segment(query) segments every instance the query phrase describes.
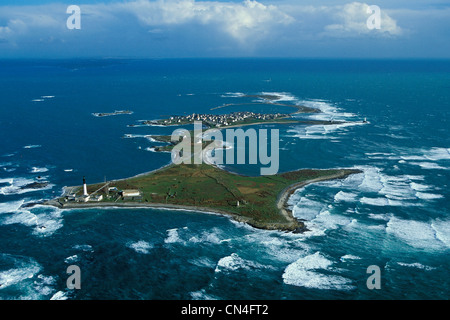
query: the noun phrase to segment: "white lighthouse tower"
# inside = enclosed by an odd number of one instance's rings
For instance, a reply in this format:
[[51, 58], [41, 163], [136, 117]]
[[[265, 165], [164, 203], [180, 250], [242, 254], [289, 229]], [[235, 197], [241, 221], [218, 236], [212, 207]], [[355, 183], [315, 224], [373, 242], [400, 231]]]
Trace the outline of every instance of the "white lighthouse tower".
[[83, 178], [83, 196], [88, 196], [87, 189], [86, 180], [84, 176]]

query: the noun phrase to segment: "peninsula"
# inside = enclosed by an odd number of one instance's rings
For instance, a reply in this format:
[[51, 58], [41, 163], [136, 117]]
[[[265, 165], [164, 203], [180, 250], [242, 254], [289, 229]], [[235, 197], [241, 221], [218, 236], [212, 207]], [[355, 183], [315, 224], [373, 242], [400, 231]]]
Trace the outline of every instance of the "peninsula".
[[[301, 232], [306, 230], [304, 223], [295, 218], [287, 204], [290, 195], [298, 189], [314, 182], [343, 178], [362, 171], [355, 169], [306, 169], [266, 176], [248, 176], [240, 175], [223, 170], [212, 164], [205, 163], [201, 164], [170, 164], [157, 170], [129, 178], [88, 185], [83, 178], [83, 186], [66, 187], [63, 195], [58, 198], [42, 203], [63, 208], [122, 207], [167, 208], [219, 213], [261, 229]], [[243, 95], [247, 97], [260, 99], [252, 104], [268, 104], [294, 107], [297, 111], [290, 113], [280, 113], [264, 114], [244, 111], [221, 115], [195, 114], [184, 116], [172, 116], [167, 119], [141, 121], [143, 125], [176, 126], [192, 124], [196, 121], [201, 121], [204, 127], [221, 129], [253, 125], [275, 123], [279, 124], [294, 123], [321, 124], [326, 125], [344, 123], [339, 121], [307, 120], [295, 119], [293, 115], [299, 113], [317, 113], [321, 110], [301, 106], [276, 103], [281, 97], [274, 95]], [[153, 140], [164, 143], [166, 146], [154, 147], [154, 151], [170, 151], [179, 142], [171, 141], [171, 136], [151, 135]], [[107, 116], [112, 114], [96, 114], [96, 116]], [[117, 111], [114, 114], [128, 113], [123, 111]], [[226, 107], [234, 104], [229, 104], [220, 107]]]
[[140, 207], [181, 209], [205, 212], [212, 212], [230, 216], [237, 221], [247, 223], [254, 227], [262, 229], [300, 232], [306, 229], [302, 222], [294, 218], [286, 203], [290, 195], [297, 189], [314, 182], [335, 179], [340, 179], [361, 171], [353, 169], [342, 169], [320, 170], [307, 169], [283, 173], [271, 176], [260, 176], [254, 177], [239, 175], [222, 170], [212, 165], [204, 164], [186, 164], [176, 165], [172, 164], [155, 171], [129, 178], [91, 185], [66, 188], [65, 192], [61, 197], [43, 203], [64, 208], [115, 207]]

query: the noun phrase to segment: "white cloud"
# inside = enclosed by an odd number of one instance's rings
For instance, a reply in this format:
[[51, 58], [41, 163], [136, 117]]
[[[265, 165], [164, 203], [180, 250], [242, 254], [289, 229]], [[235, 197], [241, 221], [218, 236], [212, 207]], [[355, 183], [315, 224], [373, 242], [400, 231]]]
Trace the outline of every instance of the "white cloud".
[[432, 55], [448, 57], [448, 13], [450, 9], [393, 7], [393, 2], [388, 10], [386, 1], [379, 4], [381, 9], [381, 30], [370, 30], [367, 26], [367, 20], [371, 14], [367, 12], [368, 4], [361, 2], [340, 3], [334, 0], [325, 1], [267, 0], [243, 0], [237, 3], [226, 0], [208, 0], [204, 1], [186, 0], [117, 0], [110, 2], [81, 4], [82, 30], [66, 29], [67, 5], [61, 4], [0, 6], [0, 56], [39, 54], [43, 56], [79, 55], [90, 56], [141, 56], [146, 57], [215, 56], [366, 56], [369, 51], [374, 57], [388, 54], [428, 56]]
[[47, 5], [45, 6], [23, 6], [17, 7], [13, 6], [7, 7], [1, 7], [0, 14], [0, 21], [2, 20], [7, 21], [5, 25], [0, 27], [0, 34], [10, 39], [16, 39], [21, 36], [29, 34], [36, 30], [41, 30], [54, 31], [58, 29], [63, 29], [63, 25], [60, 22], [65, 20], [59, 20], [58, 16], [63, 17], [62, 13], [58, 15], [58, 7]]
[[324, 27], [325, 33], [326, 35], [334, 37], [352, 37], [361, 35], [374, 34], [385, 36], [397, 36], [402, 34], [403, 30], [399, 27], [394, 19], [387, 14], [385, 10], [381, 9], [380, 19], [381, 18], [381, 29], [369, 29], [367, 25], [367, 20], [371, 15], [368, 4], [364, 3], [354, 2], [339, 6], [328, 8], [330, 15], [335, 22], [336, 23], [329, 24]]
[[189, 24], [195, 23], [200, 24], [206, 27], [212, 27], [211, 31], [217, 30], [225, 33], [233, 38], [242, 42], [250, 41], [248, 39], [260, 39], [270, 34], [279, 26], [284, 26], [294, 21], [292, 17], [283, 12], [273, 5], [264, 5], [256, 1], [249, 0], [239, 3], [212, 1], [198, 2], [193, 0], [163, 1], [152, 2], [145, 0], [137, 1], [120, 5], [123, 9], [133, 13], [144, 24], [152, 27]]

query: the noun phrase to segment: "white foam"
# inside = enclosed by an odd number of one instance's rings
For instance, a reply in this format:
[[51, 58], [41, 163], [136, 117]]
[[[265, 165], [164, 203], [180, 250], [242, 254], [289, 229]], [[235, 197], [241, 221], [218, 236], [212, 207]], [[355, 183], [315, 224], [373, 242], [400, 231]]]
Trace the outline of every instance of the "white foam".
[[345, 216], [338, 214], [331, 214], [330, 211], [326, 210], [320, 213], [317, 217], [308, 223], [308, 227], [312, 227], [329, 230], [337, 229], [339, 227], [346, 226], [351, 224], [353, 220]]
[[431, 224], [431, 228], [435, 231], [436, 240], [437, 239], [443, 243], [448, 247], [450, 247], [450, 220], [435, 219]]
[[388, 159], [393, 160], [400, 160], [399, 163], [407, 163], [407, 161], [414, 161], [409, 163], [409, 164], [421, 166], [425, 169], [439, 169], [443, 168], [436, 164], [431, 163], [444, 160], [450, 160], [450, 148], [433, 147], [429, 149], [408, 149], [409, 154], [397, 156], [393, 155], [389, 156]]
[[58, 230], [63, 226], [62, 210], [55, 208], [47, 209], [46, 212], [40, 213], [36, 215], [37, 219], [36, 221], [36, 225], [33, 231], [33, 235], [45, 236], [49, 236]]
[[0, 183], [8, 183], [9, 185], [0, 188], [0, 194], [5, 195], [21, 194], [31, 192], [44, 190], [48, 190], [54, 187], [54, 185], [52, 184], [46, 184], [48, 185], [42, 188], [23, 188], [27, 185], [36, 182], [35, 180], [26, 178], [18, 177], [14, 177], [16, 178], [12, 178], [0, 179]]
[[212, 295], [206, 293], [204, 288], [200, 290], [195, 292], [191, 292], [190, 294], [193, 300], [218, 300], [218, 298]]
[[144, 138], [151, 142], [158, 142], [157, 140], [152, 137], [152, 135], [134, 134], [124, 134], [123, 138], [131, 139], [136, 138]]
[[255, 262], [241, 258], [238, 254], [234, 253], [233, 253], [229, 256], [228, 256], [221, 258], [218, 262], [216, 267], [215, 272], [228, 271], [235, 271], [241, 269], [248, 270], [258, 268], [267, 267]]
[[222, 240], [220, 236], [221, 234], [220, 229], [214, 227], [211, 231], [207, 231], [203, 232], [200, 236], [194, 236], [189, 239], [189, 242], [198, 243], [203, 243], [207, 242], [208, 243], [219, 244], [223, 242], [225, 240]]
[[431, 189], [431, 187], [427, 185], [421, 184], [415, 182], [411, 182], [411, 184], [410, 185], [413, 190], [418, 191], [425, 191]]
[[237, 98], [245, 96], [245, 94], [244, 93], [236, 92], [228, 92], [222, 95], [221, 96], [221, 97], [228, 98]]
[[388, 206], [389, 204], [389, 199], [382, 197], [384, 198], [374, 198], [362, 197], [360, 200], [360, 202], [366, 204], [374, 206]]
[[349, 254], [343, 256], [339, 259], [343, 262], [347, 261], [348, 260], [360, 260], [361, 258], [361, 257]]
[[314, 219], [315, 217], [319, 215], [322, 210], [325, 206], [323, 203], [309, 199], [308, 197], [301, 196], [300, 191], [303, 189], [299, 189], [289, 198], [287, 203], [292, 209], [293, 216], [299, 219], [310, 220]]
[[36, 215], [27, 210], [21, 210], [16, 212], [12, 215], [6, 217], [2, 222], [2, 224], [6, 225], [15, 224], [21, 224], [27, 226], [34, 226], [36, 225], [37, 217]]
[[428, 150], [424, 150], [424, 156], [428, 159], [433, 161], [446, 160], [450, 160], [450, 148], [442, 148], [434, 147]]
[[44, 167], [32, 167], [32, 170], [29, 172], [34, 173], [41, 173], [49, 171], [49, 169]]
[[416, 196], [420, 199], [427, 200], [431, 200], [444, 198], [444, 196], [439, 194], [428, 193], [420, 192], [416, 192]]
[[322, 113], [315, 114], [308, 116], [312, 119], [317, 120], [346, 120], [350, 117], [355, 117], [356, 115], [352, 113], [346, 112], [341, 112], [341, 109], [327, 101], [321, 100], [308, 100], [304, 101], [300, 101], [300, 104], [312, 108], [319, 109]]
[[381, 174], [383, 175], [380, 176], [383, 187], [378, 193], [385, 195], [387, 198], [397, 200], [410, 200], [415, 198], [415, 194], [411, 187], [410, 180], [403, 176], [390, 176]]
[[375, 220], [389, 221], [391, 217], [391, 215], [385, 214], [375, 214], [371, 213], [367, 215], [369, 216], [368, 217]]
[[380, 169], [373, 167], [367, 167], [363, 168], [363, 179], [361, 183], [359, 185], [359, 189], [369, 192], [378, 192], [383, 188], [383, 184], [381, 180], [381, 176]]
[[420, 269], [428, 271], [436, 269], [436, 268], [424, 265], [420, 263], [409, 263], [397, 262], [398, 265], [408, 267]]
[[148, 254], [153, 247], [153, 245], [148, 242], [141, 240], [133, 243], [129, 243], [127, 246], [132, 249], [136, 251], [137, 253]]
[[358, 191], [360, 191], [377, 194], [377, 196], [371, 195], [367, 195], [361, 198], [360, 202], [370, 205], [377, 206], [414, 206], [421, 205], [414, 201], [418, 199], [417, 191], [421, 190], [424, 191], [432, 188], [433, 187], [415, 182], [413, 182], [418, 180], [423, 181], [425, 176], [402, 175], [394, 176], [383, 174], [380, 169], [373, 167], [360, 167], [363, 171], [363, 180], [358, 186]]
[[59, 291], [55, 293], [50, 299], [51, 300], [67, 300], [68, 298], [67, 293], [66, 293], [62, 291]]
[[175, 229], [171, 229], [167, 230], [168, 235], [166, 239], [163, 241], [167, 244], [180, 243], [184, 243], [184, 242], [179, 236], [178, 230], [176, 227]]
[[[274, 96], [278, 97], [277, 98], [275, 101], [277, 102], [282, 101], [298, 101], [298, 100], [295, 96], [290, 93], [286, 92], [261, 92], [261, 95]], [[270, 101], [272, 100], [264, 99], [263, 97], [261, 98], [265, 101]]]
[[[444, 244], [438, 237], [437, 239], [436, 227], [433, 228], [430, 223], [412, 220], [405, 220], [394, 217], [392, 217], [387, 224], [386, 232], [395, 235], [399, 239], [412, 246], [418, 248], [442, 249]], [[443, 235], [445, 239], [445, 237], [447, 233]]]
[[293, 137], [294, 137], [302, 139], [308, 139], [312, 140], [317, 139], [332, 139], [333, 137], [328, 136], [324, 135], [324, 133], [323, 126], [316, 125], [318, 126], [310, 126], [305, 128], [301, 127], [296, 127], [298, 128], [288, 130], [287, 132], [291, 132], [294, 133]]
[[[282, 239], [276, 240], [274, 239], [269, 241], [263, 241], [262, 243], [265, 247], [267, 253], [271, 255], [275, 259], [282, 262], [289, 263], [295, 262], [300, 255], [304, 254], [305, 249], [297, 243], [290, 242], [285, 239], [281, 240]], [[299, 239], [303, 238], [306, 236], [302, 234], [299, 235]]]
[[416, 161], [421, 161], [426, 160], [426, 157], [422, 156], [413, 155], [409, 156], [400, 156], [401, 159], [407, 161], [415, 160]]
[[34, 261], [30, 261], [27, 265], [18, 267], [19, 268], [14, 268], [3, 271], [0, 272], [0, 290], [2, 290], [13, 285], [18, 284], [34, 277], [41, 269], [40, 265]]
[[334, 200], [336, 202], [352, 202], [356, 201], [358, 194], [353, 192], [348, 192], [340, 191], [335, 195]]
[[[359, 122], [346, 122], [348, 123], [337, 124], [321, 125], [323, 124], [318, 125], [314, 125], [303, 127], [305, 126], [298, 126], [291, 129], [286, 132], [293, 132], [295, 137], [302, 139], [328, 139], [332, 140], [339, 139], [339, 135], [345, 132], [345, 128], [364, 124]], [[337, 136], [332, 134], [338, 134]]]
[[[21, 224], [29, 227], [33, 227], [33, 234], [40, 236], [49, 236], [51, 235], [63, 226], [62, 214], [62, 210], [57, 208], [51, 207], [42, 207], [37, 209], [33, 208], [30, 210], [17, 210], [14, 214], [6, 216], [1, 223], [5, 225], [16, 224]], [[31, 212], [33, 211], [38, 211], [35, 213]]]
[[405, 206], [419, 206], [419, 204], [397, 200], [387, 199], [389, 198], [383, 197], [374, 198], [368, 197], [361, 197], [360, 202], [368, 205], [377, 206], [394, 206], [398, 207]]
[[73, 249], [80, 250], [87, 252], [93, 252], [92, 246], [87, 244], [82, 244], [84, 245], [77, 245], [73, 246]]
[[439, 165], [439, 164], [432, 162], [409, 162], [409, 164], [419, 166], [423, 169], [433, 170], [447, 170], [448, 168]]
[[262, 249], [265, 256], [270, 256], [271, 259], [285, 263], [292, 263], [309, 248], [307, 244], [302, 241], [307, 237], [304, 233], [299, 234], [289, 233], [281, 233], [274, 231], [255, 229], [245, 236], [245, 243], [249, 244], [253, 247], [257, 247]]
[[14, 201], [10, 202], [0, 203], [0, 214], [5, 213], [10, 213], [15, 212], [23, 205], [25, 201], [23, 200], [17, 200], [19, 201]]
[[72, 264], [78, 261], [79, 261], [79, 259], [78, 255], [73, 255], [71, 256], [70, 256], [66, 258], [65, 258], [64, 262], [70, 264]]
[[421, 175], [406, 175], [404, 176], [410, 180], [418, 181], [422, 181], [425, 180], [425, 176]]
[[26, 149], [39, 148], [42, 146], [40, 145], [27, 145], [22, 148]]
[[282, 276], [284, 283], [291, 285], [302, 287], [329, 290], [349, 290], [354, 288], [351, 284], [351, 280], [337, 275], [332, 275], [321, 273], [319, 270], [331, 271], [333, 263], [318, 252], [301, 258], [287, 266]]
[[[362, 121], [349, 121], [349, 118], [353, 118], [357, 115], [347, 112], [342, 112], [341, 109], [324, 100], [307, 100], [305, 101], [297, 101], [296, 104], [320, 110], [322, 113], [315, 113], [307, 116], [309, 119], [323, 121], [343, 121], [343, 123], [337, 124], [317, 125], [305, 126], [297, 126], [287, 132], [293, 132], [295, 137], [302, 139], [338, 139], [339, 135], [345, 134], [347, 128], [367, 124]], [[288, 96], [288, 99], [297, 98]]]

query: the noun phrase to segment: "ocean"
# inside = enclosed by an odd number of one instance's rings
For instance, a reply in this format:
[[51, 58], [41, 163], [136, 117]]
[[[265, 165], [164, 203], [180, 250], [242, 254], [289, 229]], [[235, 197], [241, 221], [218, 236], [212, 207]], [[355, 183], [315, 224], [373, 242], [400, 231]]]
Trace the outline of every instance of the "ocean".
[[[94, 59], [86, 60], [0, 60], [0, 291], [0, 299], [281, 299], [448, 299], [450, 291], [450, 190], [450, 62], [434, 60], [344, 60], [230, 59], [146, 60]], [[157, 169], [170, 162], [170, 154], [153, 152], [152, 134], [170, 134], [174, 127], [140, 126], [139, 120], [163, 119], [169, 116], [197, 113], [226, 113], [243, 109], [258, 112], [290, 112], [290, 107], [251, 104], [255, 98], [245, 98], [246, 105], [210, 110], [219, 106], [242, 103], [244, 95], [274, 94], [280, 97], [280, 102], [317, 108], [323, 113], [295, 116], [309, 119], [350, 121], [346, 124], [324, 125], [303, 124], [265, 125], [260, 127], [280, 129], [280, 172], [309, 168], [357, 168], [363, 171], [345, 179], [312, 184], [295, 191], [288, 203], [296, 217], [304, 220], [309, 231], [299, 234], [256, 229], [223, 216], [192, 211], [152, 209], [102, 209], [64, 210], [43, 206], [25, 206], [30, 203], [59, 196], [65, 186], [81, 185], [83, 175], [89, 183], [122, 178]], [[81, 269], [81, 289], [67, 289], [67, 268], [75, 264]], [[381, 288], [370, 290], [367, 285], [369, 265], [379, 267]], [[258, 175], [258, 165], [225, 165], [224, 169], [247, 175]], [[95, 118], [92, 113], [131, 109], [131, 114]], [[48, 180], [49, 184], [41, 188], [26, 187], [38, 179]]]

